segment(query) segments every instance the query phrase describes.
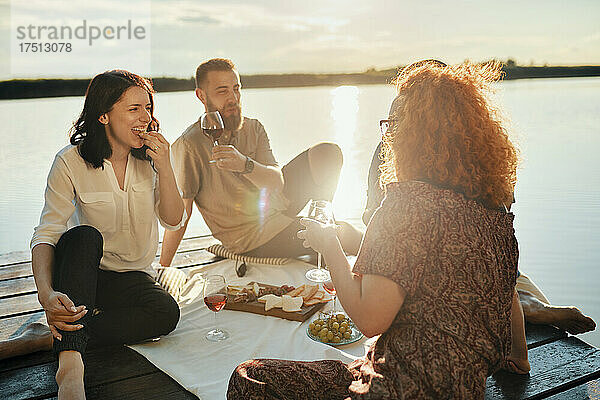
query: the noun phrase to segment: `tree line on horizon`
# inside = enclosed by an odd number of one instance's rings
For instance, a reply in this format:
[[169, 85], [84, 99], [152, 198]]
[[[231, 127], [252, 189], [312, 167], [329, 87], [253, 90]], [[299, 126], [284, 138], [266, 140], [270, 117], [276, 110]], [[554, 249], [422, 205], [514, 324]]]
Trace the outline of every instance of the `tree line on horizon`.
[[[266, 88], [289, 87], [356, 85], [383, 84], [389, 83], [403, 66], [381, 70], [371, 68], [364, 72], [356, 73], [344, 73], [316, 74], [306, 73], [272, 74], [240, 75], [243, 88]], [[21, 79], [9, 80], [0, 82], [0, 99], [17, 99], [74, 96], [83, 96], [91, 79]], [[505, 80], [532, 78], [582, 77], [600, 76], [600, 66], [520, 66], [510, 59], [502, 67]], [[195, 89], [194, 77], [187, 79], [164, 77], [158, 77], [152, 79], [156, 92], [186, 91]]]

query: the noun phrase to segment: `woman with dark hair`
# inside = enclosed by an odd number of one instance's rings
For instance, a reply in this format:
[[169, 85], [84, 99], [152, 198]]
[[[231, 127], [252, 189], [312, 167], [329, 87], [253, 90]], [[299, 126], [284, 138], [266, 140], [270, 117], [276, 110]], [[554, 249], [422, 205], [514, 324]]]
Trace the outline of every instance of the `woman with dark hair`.
[[175, 300], [154, 281], [152, 266], [158, 243], [157, 218], [166, 229], [179, 229], [187, 219], [171, 166], [169, 144], [158, 131], [158, 122], [154, 117], [153, 87], [148, 80], [127, 71], [115, 70], [96, 75], [88, 86], [83, 110], [74, 125], [70, 145], [59, 151], [50, 170], [45, 195], [45, 205], [31, 241], [33, 271], [38, 291], [38, 298], [45, 311], [59, 363], [56, 378], [59, 387], [58, 398], [84, 398], [82, 355], [90, 338], [103, 344], [132, 343], [167, 334], [174, 329], [179, 319], [179, 309]]
[[500, 77], [500, 65], [477, 66], [469, 64], [453, 67], [426, 62], [398, 76], [396, 83], [397, 96], [392, 105], [383, 140], [382, 184], [386, 187], [386, 197], [370, 220], [355, 265], [351, 267], [336, 237], [335, 227], [306, 219], [301, 222], [307, 228], [297, 234], [305, 244], [324, 255], [342, 306], [360, 330], [369, 337], [378, 336], [365, 357], [348, 365], [332, 360], [305, 362], [265, 359], [247, 361], [236, 368], [229, 382], [228, 399], [300, 399], [306, 398], [355, 399], [484, 399], [486, 377], [502, 367], [514, 372], [527, 373], [529, 369], [522, 311], [515, 288], [518, 257], [518, 249], [513, 227], [513, 215], [507, 211], [516, 180], [517, 152], [487, 97], [490, 84]]

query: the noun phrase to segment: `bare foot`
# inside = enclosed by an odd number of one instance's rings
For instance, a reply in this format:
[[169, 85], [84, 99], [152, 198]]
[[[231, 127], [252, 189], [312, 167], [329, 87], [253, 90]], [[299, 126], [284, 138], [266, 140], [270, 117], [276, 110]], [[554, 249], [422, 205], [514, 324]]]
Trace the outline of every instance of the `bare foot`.
[[24, 331], [18, 336], [0, 342], [0, 359], [4, 359], [40, 351], [47, 351], [52, 349], [52, 335], [47, 325], [39, 323], [32, 323], [26, 327]]
[[552, 325], [564, 330], [572, 334], [579, 334], [594, 330], [596, 326], [595, 322], [589, 317], [583, 314], [580, 310], [575, 307], [566, 307], [549, 305], [540, 301], [528, 292], [519, 290], [519, 294], [526, 321], [535, 324], [543, 324]]
[[62, 351], [59, 355], [59, 366], [56, 375], [56, 381], [59, 387], [58, 394], [58, 400], [85, 400], [85, 394], [83, 376], [84, 378], [84, 368], [82, 359], [80, 353], [75, 351]]
[[595, 322], [589, 317], [583, 314], [580, 310], [575, 307], [563, 307], [549, 306], [548, 312], [554, 321], [552, 325], [556, 326], [572, 334], [579, 334], [594, 330], [596, 326]]

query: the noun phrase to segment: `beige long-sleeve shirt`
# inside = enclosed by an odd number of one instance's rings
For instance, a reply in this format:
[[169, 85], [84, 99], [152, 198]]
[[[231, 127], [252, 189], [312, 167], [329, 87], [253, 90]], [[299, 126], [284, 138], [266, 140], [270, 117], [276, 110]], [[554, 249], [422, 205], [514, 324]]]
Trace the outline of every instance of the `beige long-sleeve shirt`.
[[62, 234], [69, 228], [79, 225], [91, 225], [100, 231], [104, 240], [104, 251], [100, 265], [101, 269], [120, 272], [129, 271], [142, 271], [152, 274], [153, 270], [151, 265], [155, 257], [158, 244], [158, 229], [157, 218], [165, 229], [176, 230], [183, 226], [187, 218], [185, 210], [181, 222], [175, 226], [168, 225], [161, 219], [158, 211], [159, 201], [159, 179], [149, 162], [140, 160], [129, 155], [125, 174], [124, 189], [120, 189], [111, 162], [105, 159], [103, 167], [95, 169], [86, 163], [77, 151], [77, 147], [69, 145], [61, 150], [56, 156], [48, 177], [45, 195], [45, 203], [40, 219], [39, 225], [35, 228], [30, 247], [43, 243], [55, 246]]

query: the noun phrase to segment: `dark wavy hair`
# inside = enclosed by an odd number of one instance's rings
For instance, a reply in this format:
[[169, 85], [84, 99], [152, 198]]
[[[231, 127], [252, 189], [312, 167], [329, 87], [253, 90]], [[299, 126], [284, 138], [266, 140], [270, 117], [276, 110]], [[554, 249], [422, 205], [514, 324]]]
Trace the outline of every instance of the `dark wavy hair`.
[[[111, 70], [97, 75], [92, 79], [86, 91], [84, 106], [82, 111], [72, 128], [70, 134], [70, 143], [77, 146], [80, 156], [88, 163], [95, 168], [103, 167], [103, 162], [112, 155], [112, 149], [106, 135], [105, 127], [99, 120], [100, 116], [110, 111], [114, 105], [130, 87], [137, 86], [145, 90], [149, 96], [151, 107], [151, 116], [152, 120], [147, 130], [158, 130], [160, 122], [153, 116], [154, 104], [153, 95], [154, 91], [151, 81], [145, 78], [124, 70]], [[131, 149], [132, 156], [141, 160], [152, 161], [146, 154], [147, 146]]]

